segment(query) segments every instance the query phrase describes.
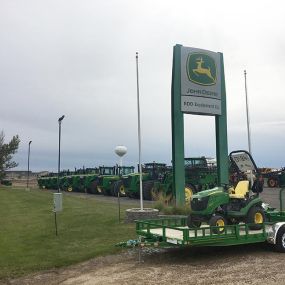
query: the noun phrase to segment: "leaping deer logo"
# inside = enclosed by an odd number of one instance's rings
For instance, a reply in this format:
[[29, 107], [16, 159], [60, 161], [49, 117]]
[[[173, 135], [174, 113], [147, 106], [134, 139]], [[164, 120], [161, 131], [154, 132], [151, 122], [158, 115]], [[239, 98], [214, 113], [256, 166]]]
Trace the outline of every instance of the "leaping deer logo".
[[212, 76], [211, 69], [210, 67], [206, 68], [202, 67], [202, 65], [204, 62], [202, 56], [198, 58], [197, 58], [196, 62], [197, 64], [197, 68], [192, 70], [195, 74], [195, 75], [199, 76], [200, 75], [205, 75], [209, 78], [214, 82], [217, 80]]

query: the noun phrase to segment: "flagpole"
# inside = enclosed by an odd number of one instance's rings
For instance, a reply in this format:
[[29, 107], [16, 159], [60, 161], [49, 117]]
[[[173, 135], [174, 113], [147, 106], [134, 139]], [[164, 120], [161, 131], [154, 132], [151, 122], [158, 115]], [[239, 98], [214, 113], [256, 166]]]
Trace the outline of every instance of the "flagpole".
[[247, 85], [247, 81], [246, 74], [247, 76], [246, 70], [244, 70], [245, 86], [246, 105], [247, 122], [247, 126], [248, 142], [248, 146], [249, 152], [252, 156], [251, 141], [251, 137], [250, 122], [249, 113], [248, 102]]
[[138, 61], [138, 52], [136, 52], [136, 66], [137, 84], [137, 101], [138, 119], [138, 136], [139, 154], [139, 169], [140, 187], [140, 210], [143, 211], [143, 199], [142, 182], [142, 175], [141, 156], [141, 136], [140, 117], [140, 109], [139, 90], [139, 80]]
[[[244, 70], [245, 86], [246, 105], [247, 123], [247, 129], [248, 145], [248, 149], [250, 154], [252, 155], [251, 140], [250, 120], [249, 113], [248, 101], [247, 86], [247, 76], [246, 78], [247, 73], [246, 70]], [[251, 170], [250, 173], [251, 187], [253, 184], [253, 174]]]

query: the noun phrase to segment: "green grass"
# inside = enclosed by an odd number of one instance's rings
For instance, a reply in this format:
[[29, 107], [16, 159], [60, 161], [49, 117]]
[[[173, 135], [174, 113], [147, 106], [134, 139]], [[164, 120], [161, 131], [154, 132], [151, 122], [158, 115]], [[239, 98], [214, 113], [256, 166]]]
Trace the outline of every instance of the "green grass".
[[[114, 245], [119, 242], [135, 237], [135, 229], [134, 224], [126, 224], [118, 222], [118, 208], [116, 204], [83, 197], [68, 195], [63, 194], [63, 211], [57, 214], [58, 228], [58, 236], [55, 235], [55, 231], [54, 214], [52, 210], [53, 197], [51, 192], [38, 190], [27, 191], [23, 189], [4, 187], [0, 189], [0, 279], [17, 276], [40, 270], [69, 265], [95, 257], [99, 255], [104, 255], [114, 253], [119, 250]], [[132, 205], [123, 205], [120, 212], [123, 213], [126, 208], [137, 206], [137, 202]]]

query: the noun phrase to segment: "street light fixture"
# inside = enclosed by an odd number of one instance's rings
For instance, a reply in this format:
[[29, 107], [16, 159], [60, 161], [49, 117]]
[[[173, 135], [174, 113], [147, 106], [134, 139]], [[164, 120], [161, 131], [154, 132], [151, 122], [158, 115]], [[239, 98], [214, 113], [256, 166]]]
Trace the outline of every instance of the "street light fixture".
[[33, 141], [29, 141], [28, 148], [28, 168], [27, 183], [27, 189], [29, 189], [29, 168], [30, 154], [30, 146], [32, 142]]
[[58, 184], [58, 194], [60, 191], [59, 181], [60, 169], [60, 158], [61, 142], [61, 123], [65, 116], [64, 115], [62, 116], [58, 119], [59, 127], [59, 145], [58, 160], [58, 182], [57, 180]]

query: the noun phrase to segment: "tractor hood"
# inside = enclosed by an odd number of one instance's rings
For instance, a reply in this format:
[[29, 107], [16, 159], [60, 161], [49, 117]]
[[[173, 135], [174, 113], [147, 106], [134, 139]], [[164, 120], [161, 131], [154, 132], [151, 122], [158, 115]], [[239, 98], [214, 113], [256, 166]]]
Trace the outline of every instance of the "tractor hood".
[[213, 212], [214, 214], [215, 209], [222, 205], [226, 205], [229, 201], [229, 197], [228, 193], [225, 192], [223, 187], [216, 187], [211, 189], [202, 191], [198, 193], [193, 195], [191, 199], [191, 211], [193, 214], [197, 213], [205, 215], [212, 215]]
[[224, 191], [223, 187], [216, 187], [214, 188], [202, 191], [197, 193], [192, 196], [192, 199], [196, 198], [200, 199], [199, 198], [207, 197], [218, 194], [223, 193], [224, 193]]

